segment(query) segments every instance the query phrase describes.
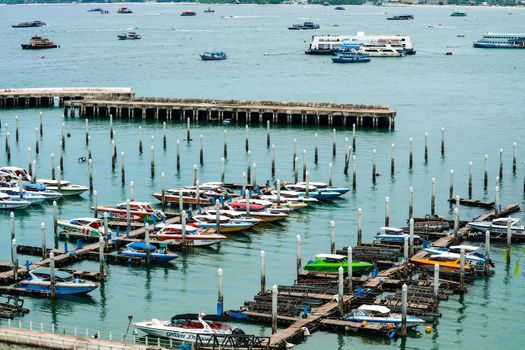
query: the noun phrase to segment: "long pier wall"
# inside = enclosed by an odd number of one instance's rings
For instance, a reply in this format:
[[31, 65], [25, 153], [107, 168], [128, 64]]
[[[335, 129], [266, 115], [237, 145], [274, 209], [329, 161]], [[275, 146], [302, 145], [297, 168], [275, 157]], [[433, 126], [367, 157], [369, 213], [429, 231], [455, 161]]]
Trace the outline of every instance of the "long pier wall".
[[73, 100], [64, 102], [65, 114], [74, 115], [78, 112], [81, 117], [103, 117], [107, 118], [111, 115], [117, 118], [163, 119], [167, 120], [184, 121], [188, 119], [195, 121], [222, 122], [226, 120], [241, 123], [253, 123], [266, 124], [269, 120], [272, 124], [305, 125], [346, 126], [350, 127], [354, 124], [359, 127], [394, 128], [396, 112], [385, 106], [371, 105], [285, 102], [195, 99], [128, 98], [130, 99], [95, 99]]

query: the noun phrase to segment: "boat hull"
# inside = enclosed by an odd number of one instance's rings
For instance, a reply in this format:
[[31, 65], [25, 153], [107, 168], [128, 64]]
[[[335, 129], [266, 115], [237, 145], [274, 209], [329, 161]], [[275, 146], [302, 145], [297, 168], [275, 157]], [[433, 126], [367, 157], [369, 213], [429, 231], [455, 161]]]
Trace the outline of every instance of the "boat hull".
[[[179, 257], [175, 254], [167, 254], [151, 253], [150, 256], [150, 261], [155, 262], [169, 262]], [[132, 252], [126, 251], [122, 251], [121, 254], [128, 257], [136, 257], [144, 259], [148, 259], [146, 253]]]
[[[338, 264], [334, 263], [324, 263], [320, 264], [315, 262], [309, 263], [305, 266], [305, 270], [309, 272], [328, 273], [338, 273], [339, 267], [343, 267], [344, 273], [348, 273], [348, 265], [346, 262]], [[352, 273], [360, 273], [370, 269], [373, 265], [368, 263], [360, 262], [352, 262]]]
[[[92, 284], [77, 284], [57, 283], [55, 289], [57, 295], [79, 295], [86, 294], [92, 291], [99, 286]], [[34, 282], [28, 281], [23, 281], [19, 283], [19, 287], [29, 290], [44, 292], [50, 293], [51, 289], [49, 283]]]
[[211, 337], [217, 334], [221, 335], [231, 334], [231, 331], [222, 331], [218, 330], [212, 331], [202, 331], [178, 328], [179, 327], [172, 327], [175, 329], [166, 329], [169, 327], [161, 327], [157, 328], [153, 326], [149, 326], [144, 323], [135, 323], [134, 327], [140, 330], [149, 335], [163, 338], [167, 338], [172, 339], [178, 342], [195, 342], [197, 334], [198, 334], [201, 340], [205, 341], [212, 338]]
[[37, 46], [26, 44], [21, 44], [22, 49], [27, 50], [36, 50], [49, 49], [58, 48], [58, 45], [51, 45], [41, 46]]

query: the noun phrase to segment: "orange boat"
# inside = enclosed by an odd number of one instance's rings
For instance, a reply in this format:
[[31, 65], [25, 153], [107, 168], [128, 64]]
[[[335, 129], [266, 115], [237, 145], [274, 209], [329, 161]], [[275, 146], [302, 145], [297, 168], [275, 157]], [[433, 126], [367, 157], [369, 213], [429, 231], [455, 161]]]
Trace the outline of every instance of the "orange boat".
[[[416, 266], [420, 268], [433, 271], [436, 264], [439, 264], [440, 272], [449, 273], [458, 273], [460, 270], [460, 259], [456, 255], [452, 255], [446, 253], [442, 254], [438, 254], [427, 256], [420, 258], [411, 258], [410, 261]], [[465, 260], [464, 265], [465, 274], [469, 275], [474, 273], [474, 270], [470, 261]]]

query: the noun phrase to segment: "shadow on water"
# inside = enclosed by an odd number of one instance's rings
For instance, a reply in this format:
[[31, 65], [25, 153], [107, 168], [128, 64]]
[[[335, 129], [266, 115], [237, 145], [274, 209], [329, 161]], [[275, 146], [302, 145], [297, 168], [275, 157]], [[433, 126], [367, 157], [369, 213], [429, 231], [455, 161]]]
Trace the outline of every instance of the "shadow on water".
[[99, 284], [100, 298], [100, 315], [99, 319], [103, 322], [106, 318], [107, 312], [107, 299], [105, 287], [105, 282], [103, 281]]
[[[465, 302], [465, 295], [460, 293], [458, 301], [460, 306], [457, 309], [457, 313], [456, 326], [457, 324], [456, 333], [459, 337], [460, 336], [462, 335], [464, 331], [463, 322], [467, 317], [466, 311], [467, 307], [466, 303]], [[462, 341], [458, 339], [458, 343], [462, 343]]]

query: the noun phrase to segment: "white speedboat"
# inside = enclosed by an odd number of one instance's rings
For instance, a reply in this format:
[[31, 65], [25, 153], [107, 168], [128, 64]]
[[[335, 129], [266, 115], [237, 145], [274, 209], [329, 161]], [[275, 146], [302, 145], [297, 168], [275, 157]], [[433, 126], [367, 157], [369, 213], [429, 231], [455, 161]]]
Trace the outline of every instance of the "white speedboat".
[[2, 172], [9, 174], [13, 180], [18, 180], [20, 175], [21, 177], [22, 175], [22, 181], [26, 182], [30, 182], [31, 181], [31, 177], [25, 169], [23, 168], [11, 166], [7, 166], [5, 167], [1, 167], [0, 170]]
[[[346, 193], [350, 191], [350, 188], [342, 187], [335, 187], [329, 186], [329, 184], [322, 182], [309, 182], [310, 185], [315, 187], [318, 190], [326, 190], [332, 192], [337, 192], [341, 194], [341, 195]], [[302, 185], [306, 186], [306, 182], [298, 182], [297, 185]]]
[[[104, 234], [104, 223], [102, 219], [95, 218], [89, 217], [81, 217], [68, 220], [57, 220], [58, 226], [62, 228], [66, 232], [75, 232], [80, 233], [87, 236], [95, 236], [97, 237]], [[108, 227], [108, 233], [111, 233], [111, 231]]]
[[[345, 316], [345, 320], [353, 322], [363, 322], [379, 324], [383, 325], [400, 326], [402, 325], [402, 315], [400, 314], [391, 313], [391, 311], [388, 307], [377, 305], [363, 305], [353, 310], [349, 314]], [[406, 324], [407, 328], [413, 328], [426, 322], [424, 320], [411, 315], [407, 315]]]
[[[220, 216], [221, 216], [230, 218], [232, 222], [242, 222], [254, 224], [254, 225], [259, 223], [263, 221], [261, 220], [256, 218], [243, 216], [245, 213], [238, 211], [222, 209], [219, 210]], [[216, 216], [217, 212], [214, 208], [204, 212], [204, 214], [214, 216]]]
[[20, 209], [24, 209], [30, 206], [32, 202], [26, 201], [28, 200], [18, 198], [12, 199], [9, 195], [2, 193], [0, 193], [0, 210], [9, 210]]
[[63, 196], [76, 196], [80, 195], [89, 189], [88, 187], [76, 184], [72, 184], [68, 181], [64, 180], [60, 180], [60, 182], [56, 180], [46, 179], [37, 179], [37, 183], [45, 186], [51, 190], [57, 191], [63, 194]]
[[[404, 238], [410, 239], [409, 234], [404, 233], [402, 229], [394, 227], [381, 227], [380, 232], [376, 234], [374, 241], [376, 242], [390, 244], [404, 244]], [[421, 237], [417, 235], [413, 235], [414, 243], [418, 245], [421, 241]]]
[[508, 222], [510, 219], [511, 225], [511, 231], [512, 235], [525, 235], [525, 227], [520, 224], [520, 219], [516, 218], [509, 217], [505, 218], [498, 218], [491, 221], [478, 221], [468, 223], [471, 229], [484, 232], [488, 230], [492, 235], [506, 235]]
[[48, 189], [46, 186], [40, 184], [24, 183], [23, 182], [22, 187], [22, 188], [29, 193], [34, 194], [36, 194], [44, 196], [46, 200], [57, 200], [63, 197], [63, 196], [60, 192]]
[[17, 187], [1, 187], [0, 189], [0, 193], [2, 193], [8, 195], [12, 200], [21, 199], [28, 201], [32, 204], [38, 205], [43, 203], [46, 199], [45, 197], [39, 194], [36, 194], [32, 193], [22, 190], [22, 191]]
[[179, 342], [195, 342], [197, 335], [203, 340], [209, 340], [214, 335], [221, 335], [244, 334], [242, 330], [235, 328], [228, 324], [223, 322], [226, 317], [213, 315], [195, 314], [181, 314], [173, 316], [170, 321], [163, 321], [156, 319], [148, 321], [134, 323], [133, 326], [149, 335], [160, 337], [173, 339]]
[[[228, 217], [224, 216], [219, 216], [219, 233], [233, 233], [243, 231], [252, 228], [254, 224], [247, 222], [238, 222], [234, 221]], [[198, 226], [205, 229], [209, 228], [213, 229], [217, 229], [217, 219], [216, 215], [209, 215], [203, 214], [194, 216], [193, 219], [197, 221]]]
[[[70, 274], [64, 271], [55, 270], [55, 287], [56, 295], [62, 295], [85, 294], [90, 292], [98, 287], [96, 283], [84, 281], [84, 280], [76, 278]], [[50, 269], [45, 267], [40, 267], [29, 272], [29, 278], [24, 280], [19, 283], [19, 287], [28, 290], [32, 290], [46, 292], [51, 292], [51, 282]]]
[[[208, 246], [219, 243], [222, 240], [227, 238], [226, 236], [215, 234], [210, 234], [195, 227], [194, 226], [186, 225], [186, 238], [188, 245], [197, 247], [198, 246]], [[150, 236], [153, 240], [157, 240], [167, 244], [182, 245], [182, 224], [170, 224], [164, 226], [158, 233], [150, 234]]]

